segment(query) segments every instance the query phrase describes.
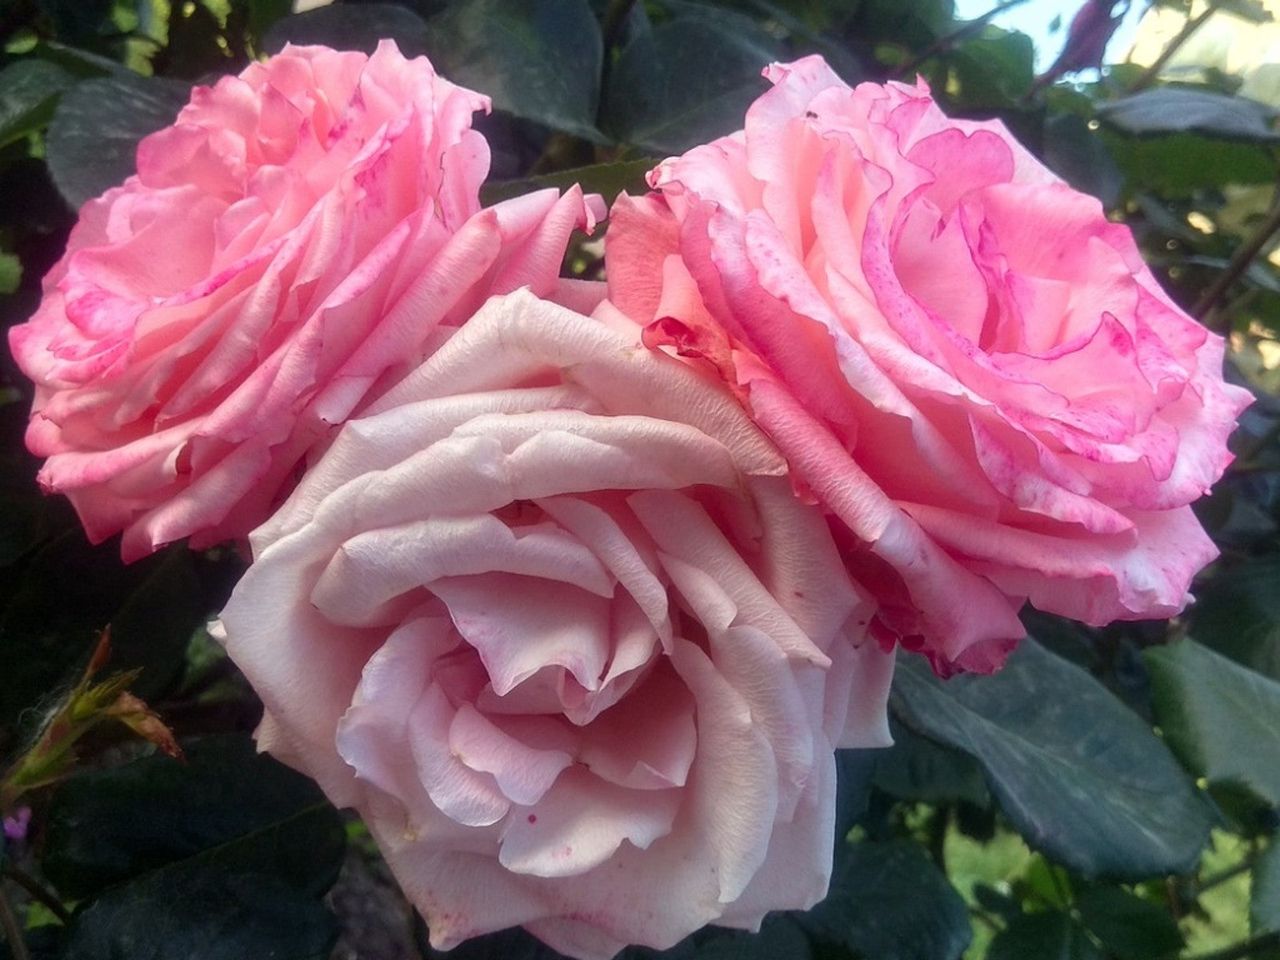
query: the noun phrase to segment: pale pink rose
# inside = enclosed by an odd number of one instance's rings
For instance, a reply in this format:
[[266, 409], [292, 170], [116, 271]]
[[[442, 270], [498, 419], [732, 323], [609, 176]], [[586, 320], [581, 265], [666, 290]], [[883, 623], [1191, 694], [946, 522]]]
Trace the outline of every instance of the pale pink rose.
[[1224, 442], [1250, 394], [1222, 382], [1223, 341], [1187, 317], [1160, 289], [1124, 226], [1110, 223], [1097, 200], [1070, 189], [1018, 145], [1000, 123], [950, 120], [919, 85], [845, 85], [818, 56], [765, 70], [774, 87], [749, 108], [744, 130], [664, 162], [649, 177], [657, 193], [616, 202], [606, 244], [611, 299], [622, 311], [648, 327], [645, 342], [670, 348], [720, 372], [787, 457], [802, 494], [823, 503], [844, 529], [849, 567], [880, 603], [876, 627], [929, 655], [939, 670], [993, 670], [1023, 631], [1016, 614], [1022, 603], [1091, 623], [1173, 615], [1185, 606], [1189, 581], [1216, 553], [1187, 505], [1207, 491], [1231, 459]]
[[226, 647], [266, 704], [259, 745], [316, 778], [336, 804], [360, 810], [438, 948], [516, 924], [573, 957], [607, 958], [630, 942], [665, 948], [708, 922], [754, 928], [767, 910], [809, 907], [825, 894], [831, 865], [835, 795], [833, 746], [887, 744], [886, 702], [893, 657], [866, 634], [872, 608], [845, 571], [821, 513], [793, 497], [782, 460], [722, 386], [688, 366], [640, 346], [639, 328], [618, 317], [628, 334], [522, 292], [493, 300], [427, 362], [343, 431], [279, 513], [251, 537], [256, 557], [222, 616]]
[[65, 255], [44, 280], [45, 298], [33, 319], [9, 332], [17, 363], [37, 386], [27, 446], [47, 461], [39, 476], [45, 489], [68, 495], [95, 543], [123, 529], [126, 561], [186, 536], [198, 547], [245, 534], [269, 515], [309, 450], [364, 403], [422, 359], [434, 327], [462, 322], [489, 296], [525, 285], [552, 295], [570, 234], [594, 217], [580, 191], [541, 191], [481, 211], [477, 192], [488, 171], [489, 148], [470, 120], [489, 100], [437, 77], [426, 58], [406, 60], [389, 40], [372, 55], [295, 46], [211, 87], [197, 88], [173, 125], [146, 138], [138, 147], [137, 175], [84, 206]]

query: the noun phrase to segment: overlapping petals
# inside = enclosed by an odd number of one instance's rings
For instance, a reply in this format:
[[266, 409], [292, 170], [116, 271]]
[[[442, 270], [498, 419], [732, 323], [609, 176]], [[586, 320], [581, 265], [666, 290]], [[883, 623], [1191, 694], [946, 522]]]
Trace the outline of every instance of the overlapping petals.
[[145, 139], [139, 147], [137, 175], [85, 205], [63, 260], [46, 276], [44, 300], [34, 318], [10, 332], [10, 345], [22, 369], [38, 385], [27, 446], [47, 461], [39, 477], [46, 489], [69, 495], [93, 541], [124, 530], [123, 553], [130, 560], [185, 536], [197, 547], [243, 535], [266, 518], [310, 450], [353, 412], [422, 359], [437, 327], [459, 324], [490, 295], [526, 286], [552, 296], [570, 233], [595, 219], [580, 191], [535, 193], [482, 210], [477, 195], [490, 163], [487, 144], [469, 125], [488, 99], [440, 79], [425, 58], [406, 60], [390, 41], [371, 56], [298, 46], [195, 93], [173, 125]]
[[887, 743], [885, 706], [893, 656], [866, 634], [874, 608], [849, 579], [821, 513], [794, 498], [782, 459], [721, 385], [677, 360], [645, 350], [636, 327], [620, 317], [591, 319], [521, 292], [491, 301], [422, 366], [345, 428], [283, 508], [252, 537], [255, 559], [222, 617], [226, 645], [267, 706], [259, 743], [317, 778], [336, 803], [361, 809], [410, 899], [425, 913], [436, 947], [517, 923], [570, 956], [604, 959], [631, 942], [665, 948], [710, 921], [753, 928], [768, 910], [810, 906], [825, 894], [830, 871], [835, 794], [833, 746]]
[[618, 200], [607, 240], [611, 300], [647, 328], [647, 343], [673, 349], [724, 378], [787, 457], [802, 495], [816, 498], [842, 523], [849, 566], [880, 602], [876, 629], [930, 655], [939, 669], [992, 670], [1023, 631], [1015, 615], [1022, 602], [1091, 623], [1173, 615], [1185, 605], [1190, 578], [1216, 554], [1189, 508], [1230, 462], [1225, 440], [1250, 395], [1222, 382], [1222, 340], [1190, 319], [1160, 290], [1125, 227], [1109, 222], [1097, 201], [1070, 189], [1036, 162], [999, 124], [945, 118], [923, 86], [863, 84], [851, 90], [816, 56], [765, 71], [775, 86], [749, 109], [744, 130], [661, 164], [649, 177], [655, 194]]

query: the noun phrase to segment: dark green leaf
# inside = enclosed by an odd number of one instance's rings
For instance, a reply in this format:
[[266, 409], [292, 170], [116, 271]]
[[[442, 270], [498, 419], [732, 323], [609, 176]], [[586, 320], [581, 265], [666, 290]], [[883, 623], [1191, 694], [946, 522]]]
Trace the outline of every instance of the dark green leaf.
[[842, 749], [836, 751], [837, 787], [835, 838], [839, 849], [844, 850], [843, 841], [855, 825], [861, 820], [868, 810], [872, 788], [872, 780], [878, 760], [879, 749]]
[[[810, 941], [804, 930], [790, 914], [771, 914], [764, 921], [759, 932], [717, 929], [697, 938], [697, 947], [688, 951], [689, 960], [785, 960], [809, 960], [814, 954]], [[666, 952], [658, 956], [667, 960]]]
[[[0, 251], [0, 296], [8, 296], [17, 291], [21, 285], [22, 275], [22, 262], [15, 254]], [[4, 547], [0, 547], [1, 553]]]
[[878, 759], [875, 775], [875, 786], [900, 799], [933, 803], [959, 801], [966, 801], [978, 806], [985, 806], [991, 801], [981, 768], [971, 756], [938, 744], [898, 724], [893, 725], [894, 746], [888, 749], [876, 751]]
[[1274, 680], [1280, 681], [1280, 590], [1275, 589], [1280, 582], [1280, 554], [1254, 558], [1209, 581], [1198, 593], [1196, 604], [1189, 611], [1190, 635], [1199, 642]]
[[119, 563], [116, 542], [90, 547], [77, 527], [51, 540], [27, 560], [0, 617], [0, 642], [15, 654], [0, 685], [0, 739], [22, 712], [30, 709], [83, 668], [84, 660], [102, 629], [120, 617], [120, 632], [113, 645], [109, 670], [143, 669], [135, 689], [148, 697], [156, 695], [174, 678], [183, 660], [188, 639], [210, 609], [192, 569], [193, 560], [181, 544], [127, 567]]
[[1088, 673], [1027, 640], [1010, 658], [1004, 670], [990, 677], [963, 676], [942, 682], [917, 658], [902, 658], [896, 673], [892, 705], [900, 720], [921, 734], [970, 754], [982, 764], [991, 789], [1005, 814], [1032, 846], [1085, 876], [1141, 877], [1190, 869], [1206, 842], [1211, 821], [1208, 808], [1182, 769], [1145, 723]]
[[1280, 805], [1280, 684], [1190, 640], [1147, 651], [1145, 657], [1151, 673], [1155, 714], [1169, 744], [1191, 770], [1214, 783], [1232, 783], [1244, 786], [1272, 805]]
[[1258, 859], [1253, 868], [1250, 906], [1250, 929], [1254, 935], [1280, 931], [1280, 844], [1273, 838], [1269, 846]]
[[1155, 960], [1176, 954], [1182, 948], [1183, 940], [1176, 923], [1167, 910], [1124, 889], [1111, 887], [1095, 887], [1084, 891], [1077, 896], [1075, 903], [1084, 924], [1108, 952], [1120, 960]]
[[613, 70], [605, 96], [611, 132], [620, 140], [668, 155], [742, 128], [747, 107], [767, 86], [760, 76], [762, 68], [780, 56], [775, 43], [748, 19], [720, 11], [706, 13], [687, 12], [664, 23], [645, 36], [638, 36], [624, 49]]
[[55, 182], [68, 204], [75, 209], [136, 172], [136, 150], [138, 142], [146, 135], [173, 123], [178, 111], [188, 101], [190, 88], [181, 82], [135, 76], [116, 76], [86, 80], [63, 94], [55, 112], [46, 140], [47, 160]]
[[37, 59], [29, 59], [13, 63], [0, 72], [0, 147], [41, 128], [50, 118], [59, 95], [74, 83], [74, 78], [59, 66]]
[[898, 840], [883, 842], [864, 841], [838, 848], [830, 895], [807, 914], [799, 915], [800, 922], [821, 938], [840, 943], [866, 957], [881, 960], [954, 960], [965, 950], [972, 936], [965, 902], [917, 844]]
[[299, 45], [320, 44], [343, 50], [356, 50], [371, 54], [381, 39], [394, 39], [404, 56], [417, 56], [426, 52], [427, 25], [421, 18], [406, 8], [388, 3], [373, 3], [357, 5], [339, 5], [323, 7], [276, 21], [266, 32], [262, 42], [263, 51], [273, 54], [279, 52], [287, 42]]
[[210, 612], [192, 554], [182, 546], [166, 551], [147, 577], [124, 601], [111, 620], [112, 664], [143, 669], [130, 691], [145, 699], [158, 696], [176, 679], [183, 666], [190, 637], [205, 621]]
[[186, 748], [186, 764], [156, 755], [118, 767], [79, 774], [56, 791], [48, 815], [44, 870], [63, 896], [78, 899], [160, 868], [216, 866], [218, 872], [268, 873], [306, 895], [317, 896], [333, 884], [346, 842], [340, 818], [311, 781], [256, 750], [247, 736], [225, 735], [194, 742]]
[[979, 37], [963, 43], [948, 57], [960, 86], [953, 94], [957, 102], [969, 109], [992, 109], [1011, 105], [1029, 90], [1034, 79], [1034, 45], [1029, 37], [1022, 33], [988, 26]]
[[1104, 955], [1089, 938], [1087, 933], [1064, 913], [1053, 911], [1027, 914], [1018, 917], [993, 939], [985, 960], [1104, 960]]
[[1275, 165], [1266, 149], [1255, 144], [1228, 142], [1191, 134], [1179, 134], [1141, 139], [1109, 133], [1104, 140], [1123, 173], [1130, 191], [1151, 190], [1174, 196], [1188, 195], [1197, 188], [1218, 187], [1228, 184], [1264, 184], [1275, 179]]
[[1169, 86], [1149, 90], [1100, 105], [1099, 116], [1116, 128], [1128, 134], [1146, 136], [1185, 132], [1192, 132], [1215, 138], [1267, 143], [1280, 141], [1274, 128], [1275, 110], [1260, 102], [1241, 97], [1185, 87]]
[[1062, 114], [1054, 117], [1044, 125], [1044, 157], [1046, 164], [1072, 186], [1096, 197], [1109, 209], [1119, 202], [1123, 185], [1123, 177], [1110, 154], [1103, 139], [1089, 128], [1085, 120], [1074, 114]]
[[489, 182], [481, 188], [481, 201], [487, 205], [550, 187], [563, 190], [578, 183], [586, 193], [599, 193], [608, 205], [622, 192], [642, 193], [647, 189], [645, 175], [657, 165], [657, 160], [646, 158], [637, 160], [621, 161], [574, 168], [553, 173], [515, 180]]
[[249, 28], [254, 37], [262, 38], [270, 27], [290, 14], [292, 7], [292, 0], [248, 0], [249, 18]]
[[170, 868], [107, 892], [74, 917], [62, 960], [325, 960], [338, 933], [335, 919], [318, 900], [304, 896], [276, 877], [264, 874]]
[[598, 141], [603, 139], [595, 125], [603, 58], [603, 43], [598, 22], [586, 0], [478, 0], [453, 6], [431, 22], [427, 48], [436, 67], [453, 81], [488, 94], [497, 108], [557, 130]]

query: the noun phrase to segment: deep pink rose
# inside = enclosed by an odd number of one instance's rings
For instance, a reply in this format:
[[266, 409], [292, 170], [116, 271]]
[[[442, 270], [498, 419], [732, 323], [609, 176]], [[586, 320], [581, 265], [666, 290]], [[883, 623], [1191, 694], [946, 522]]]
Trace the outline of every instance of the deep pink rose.
[[670, 347], [720, 372], [787, 457], [802, 493], [821, 501], [844, 529], [849, 567], [879, 601], [878, 628], [929, 654], [939, 669], [993, 670], [1023, 631], [1016, 614], [1022, 602], [1090, 623], [1174, 615], [1186, 604], [1189, 581], [1216, 553], [1187, 505], [1207, 491], [1231, 459], [1224, 442], [1249, 394], [1222, 381], [1223, 341], [1187, 317], [1159, 288], [1124, 226], [1110, 223], [1097, 200], [1068, 188], [1016, 143], [1000, 123], [949, 120], [921, 86], [863, 84], [851, 90], [816, 56], [765, 71], [775, 86], [749, 108], [744, 130], [662, 163], [649, 177], [656, 194], [618, 200], [606, 242], [610, 297], [623, 312], [648, 326], [646, 342]]
[[518, 924], [573, 957], [607, 958], [629, 942], [664, 948], [709, 922], [754, 928], [767, 910], [809, 907], [825, 894], [831, 865], [835, 795], [833, 746], [887, 744], [886, 700], [893, 659], [866, 632], [872, 609], [844, 569], [821, 511], [794, 498], [782, 459], [721, 385], [679, 361], [644, 349], [636, 326], [619, 317], [631, 335], [521, 292], [491, 301], [426, 363], [344, 429], [278, 514], [251, 537], [256, 557], [222, 616], [226, 646], [267, 707], [258, 743], [316, 778], [336, 804], [360, 809], [409, 898], [426, 916], [434, 945], [444, 949], [477, 934]]
[[144, 139], [137, 152], [138, 174], [83, 207], [66, 254], [44, 280], [45, 298], [32, 320], [10, 331], [10, 345], [21, 368], [37, 385], [27, 446], [47, 461], [39, 476], [45, 489], [69, 496], [94, 542], [124, 529], [123, 554], [128, 561], [185, 536], [197, 547], [243, 535], [267, 517], [311, 447], [422, 358], [434, 328], [459, 323], [490, 295], [529, 285], [539, 294], [552, 295], [570, 232], [594, 219], [580, 191], [543, 191], [481, 210], [477, 194], [490, 162], [487, 143], [470, 125], [474, 111], [488, 109], [488, 99], [438, 78], [426, 58], [406, 60], [389, 40], [372, 55], [296, 46], [194, 94], [173, 125]]

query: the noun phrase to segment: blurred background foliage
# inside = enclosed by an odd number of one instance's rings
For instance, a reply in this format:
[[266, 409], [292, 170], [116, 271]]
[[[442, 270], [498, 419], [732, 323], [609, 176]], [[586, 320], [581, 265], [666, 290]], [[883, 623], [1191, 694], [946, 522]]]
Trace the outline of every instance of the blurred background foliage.
[[[924, 78], [952, 115], [1000, 118], [1055, 171], [1131, 226], [1157, 274], [1183, 306], [1229, 340], [1228, 375], [1258, 394], [1233, 441], [1238, 460], [1198, 512], [1223, 551], [1194, 587], [1200, 601], [1180, 620], [1092, 629], [1029, 613], [1030, 639], [999, 676], [942, 681], [903, 656], [892, 700], [896, 747], [841, 755], [839, 836], [831, 895], [810, 913], [773, 915], [758, 934], [706, 929], [668, 953], [677, 958], [1212, 960], [1280, 957], [1280, 377], [1280, 4], [1272, 0], [1088, 0], [1082, 5], [1012, 0], [961, 16], [951, 0], [417, 0], [320, 4], [285, 0], [0, 0], [0, 320], [21, 323], [38, 304], [40, 278], [60, 255], [78, 205], [131, 173], [137, 139], [170, 122], [191, 89], [294, 41], [370, 50], [380, 36], [430, 56], [444, 75], [493, 96], [495, 112], [480, 122], [494, 149], [489, 199], [576, 180], [608, 197], [640, 189], [653, 161], [739, 127], [765, 62], [821, 52], [848, 81]], [[30, 399], [6, 352], [0, 362], [0, 796], [6, 838], [0, 850], [0, 957], [177, 960], [407, 960], [435, 955], [360, 824], [333, 810], [310, 782], [253, 751], [249, 736], [261, 707], [202, 626], [223, 602], [243, 562], [232, 550], [193, 554], [178, 546], [126, 569], [113, 542], [90, 548], [63, 501], [41, 497], [20, 439]], [[464, 944], [450, 957], [531, 960], [554, 955], [517, 930]], [[573, 271], [598, 275], [598, 242], [572, 254]], [[1016, 9], [1038, 38], [1000, 26]], [[1113, 35], [1123, 16], [1132, 39], [1121, 46]]]

